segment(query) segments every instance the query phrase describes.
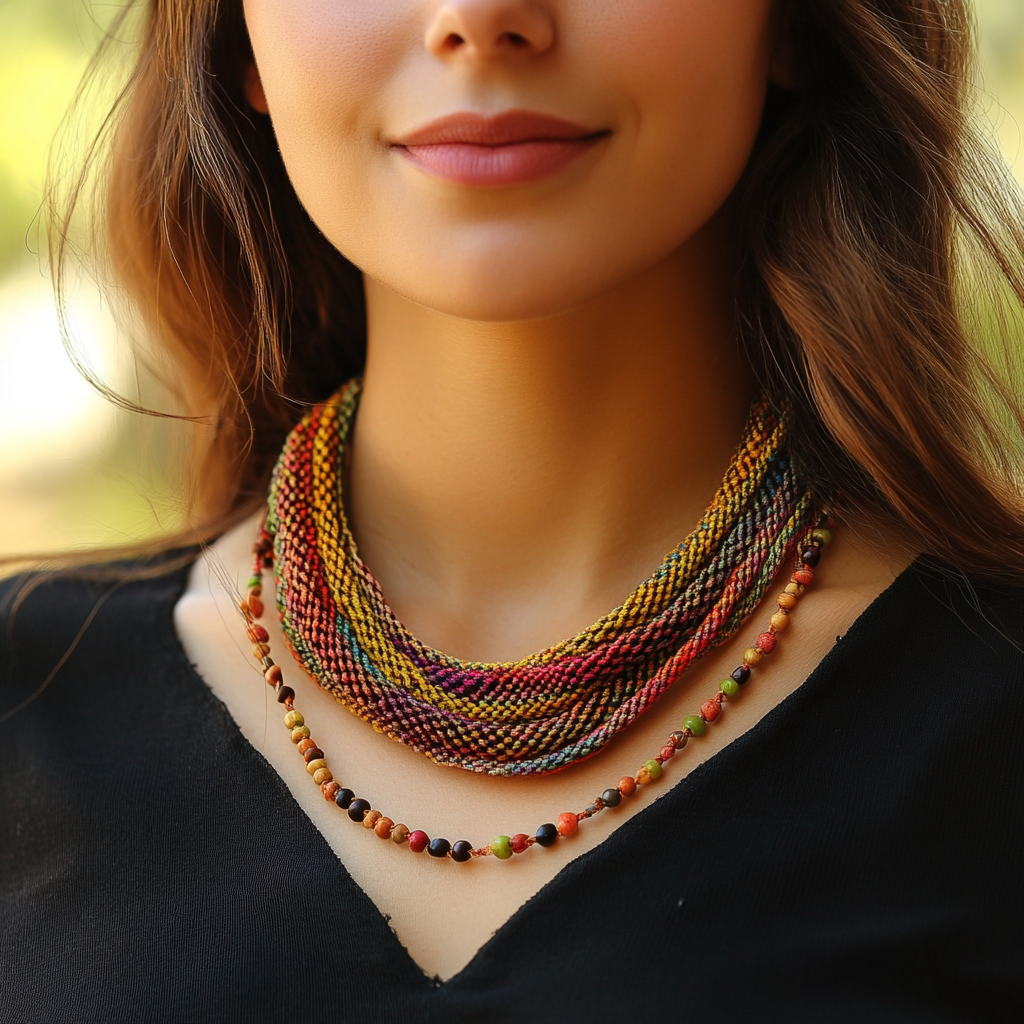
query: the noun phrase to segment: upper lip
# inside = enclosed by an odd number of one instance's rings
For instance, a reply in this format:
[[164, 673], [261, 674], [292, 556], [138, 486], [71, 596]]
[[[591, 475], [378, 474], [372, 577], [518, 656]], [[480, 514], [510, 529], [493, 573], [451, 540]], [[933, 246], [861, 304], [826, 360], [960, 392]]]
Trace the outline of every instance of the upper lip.
[[394, 140], [393, 144], [404, 147], [425, 145], [465, 144], [487, 146], [499, 146], [532, 141], [575, 140], [587, 138], [604, 133], [552, 115], [522, 110], [509, 110], [490, 117], [467, 111], [444, 116], [412, 130]]

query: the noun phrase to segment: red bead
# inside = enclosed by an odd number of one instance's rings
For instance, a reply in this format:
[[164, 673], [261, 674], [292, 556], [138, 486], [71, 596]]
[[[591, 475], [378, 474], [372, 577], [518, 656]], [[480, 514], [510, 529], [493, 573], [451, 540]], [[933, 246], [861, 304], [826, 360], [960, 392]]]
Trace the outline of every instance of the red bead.
[[518, 854], [525, 852], [529, 845], [529, 836], [521, 833], [512, 837], [511, 842], [511, 846], [513, 853]]
[[705, 721], [710, 722], [715, 721], [721, 713], [721, 705], [716, 699], [709, 699], [703, 703], [700, 709], [700, 715]]
[[578, 819], [576, 813], [567, 812], [560, 814], [557, 820], [556, 827], [559, 834], [564, 837], [573, 836], [578, 830]]
[[813, 570], [807, 566], [794, 572], [792, 577], [793, 581], [800, 585], [807, 586], [813, 581]]
[[254, 618], [258, 619], [263, 615], [264, 607], [262, 600], [258, 597], [254, 595], [250, 595], [248, 599], [248, 605]]
[[660, 757], [661, 761], [666, 761], [674, 756], [676, 749], [674, 744], [667, 744], [660, 750]]
[[770, 653], [775, 649], [777, 642], [777, 634], [770, 632], [764, 632], [758, 636], [756, 643], [756, 647], [766, 654]]
[[420, 853], [429, 845], [429, 838], [426, 833], [420, 830], [416, 830], [408, 834], [407, 840], [410, 848], [413, 852]]
[[262, 625], [254, 624], [248, 630], [249, 638], [255, 643], [266, 643], [269, 639], [269, 635], [266, 629]]

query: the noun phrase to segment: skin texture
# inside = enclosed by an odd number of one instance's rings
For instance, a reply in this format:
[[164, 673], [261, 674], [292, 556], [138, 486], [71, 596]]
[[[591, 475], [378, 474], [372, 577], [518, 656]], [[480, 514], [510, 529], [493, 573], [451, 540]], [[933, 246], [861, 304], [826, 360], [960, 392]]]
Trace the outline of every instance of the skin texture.
[[[744, 422], [753, 387], [732, 336], [729, 198], [751, 153], [769, 80], [788, 81], [772, 0], [245, 0], [256, 64], [245, 86], [254, 111], [269, 111], [293, 186], [318, 226], [365, 273], [369, 335], [365, 390], [351, 450], [350, 513], [360, 551], [401, 620], [426, 643], [464, 659], [515, 659], [578, 632], [620, 602], [695, 525], [719, 482]], [[660, 786], [586, 825], [573, 841], [502, 863], [441, 864], [373, 838], [325, 803], [308, 778], [251, 660], [233, 601], [248, 575], [255, 519], [222, 538], [196, 570], [175, 615], [184, 648], [250, 740], [262, 751], [424, 971], [447, 979], [460, 970], [498, 927], [562, 868], [743, 731], [802, 682], [832, 644], [907, 561], [848, 529], [830, 551], [815, 591], [758, 681], [701, 745], [675, 761]], [[532, 830], [567, 809], [578, 809], [659, 750], [664, 737], [713, 692], [771, 613], [765, 609], [731, 643], [705, 660], [604, 755], [551, 778], [497, 779], [439, 768], [349, 716], [286, 658], [278, 626], [266, 615], [272, 649], [336, 772], [395, 820], [453, 840]], [[545, 180], [506, 187], [469, 187], [434, 177], [411, 165], [390, 143], [426, 121], [465, 110], [488, 115], [511, 109], [541, 111], [609, 134], [579, 159]]]

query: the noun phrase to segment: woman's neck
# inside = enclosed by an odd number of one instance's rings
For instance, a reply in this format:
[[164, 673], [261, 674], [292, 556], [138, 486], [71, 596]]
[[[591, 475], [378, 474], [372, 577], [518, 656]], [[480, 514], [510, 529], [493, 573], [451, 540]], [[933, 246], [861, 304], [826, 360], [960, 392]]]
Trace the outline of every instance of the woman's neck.
[[361, 556], [379, 581], [395, 613], [424, 643], [469, 660], [514, 660], [581, 630], [619, 603], [697, 523], [717, 487], [741, 433], [751, 395], [750, 375], [736, 349], [721, 240], [708, 232], [611, 294], [556, 317], [513, 323], [479, 323], [447, 317], [403, 299], [377, 282], [367, 281], [369, 344], [364, 391], [353, 437], [349, 509]]

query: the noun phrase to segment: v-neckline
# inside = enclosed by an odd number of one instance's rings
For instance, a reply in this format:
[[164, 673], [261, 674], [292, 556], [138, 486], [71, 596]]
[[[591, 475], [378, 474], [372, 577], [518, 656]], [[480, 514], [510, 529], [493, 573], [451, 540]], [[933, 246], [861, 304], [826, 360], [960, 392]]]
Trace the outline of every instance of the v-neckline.
[[174, 627], [174, 609], [185, 590], [194, 563], [184, 566], [160, 622], [165, 633], [164, 646], [181, 665], [201, 699], [217, 713], [236, 742], [240, 741], [300, 821], [305, 835], [296, 837], [296, 842], [313, 844], [339, 868], [372, 926], [383, 930], [384, 940], [411, 979], [421, 979], [429, 990], [457, 990], [482, 971], [491, 958], [541, 905], [554, 901], [559, 891], [576, 882], [578, 876], [617, 854], [625, 847], [643, 848], [643, 836], [654, 817], [679, 810], [675, 805], [685, 801], [713, 773], [719, 773], [749, 745], [760, 743], [818, 691], [836, 662], [875, 620], [886, 615], [885, 605], [896, 599], [921, 564], [919, 557], [897, 575], [891, 583], [871, 600], [800, 685], [769, 710], [756, 723], [699, 764], [648, 805], [638, 810], [595, 846], [568, 861], [501, 924], [462, 967], [445, 980], [430, 975], [417, 963], [390, 924], [390, 919], [358, 883], [273, 765], [242, 731], [225, 702], [213, 690], [191, 662]]

